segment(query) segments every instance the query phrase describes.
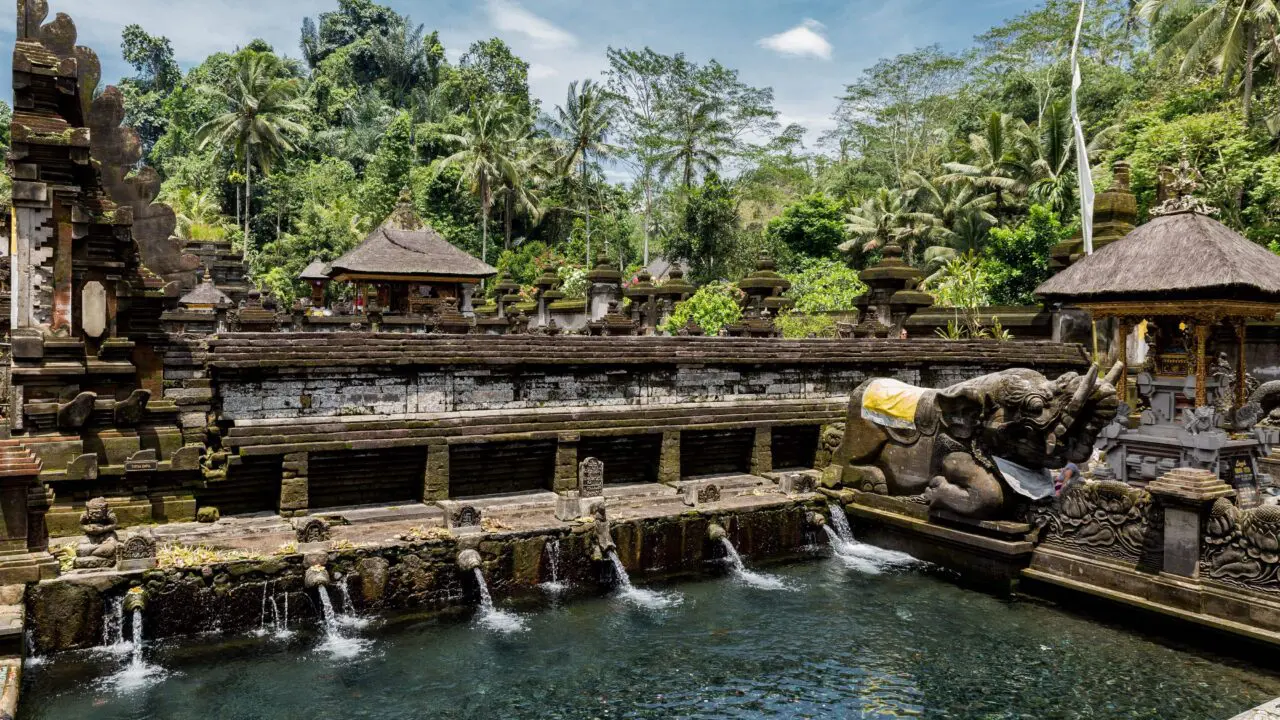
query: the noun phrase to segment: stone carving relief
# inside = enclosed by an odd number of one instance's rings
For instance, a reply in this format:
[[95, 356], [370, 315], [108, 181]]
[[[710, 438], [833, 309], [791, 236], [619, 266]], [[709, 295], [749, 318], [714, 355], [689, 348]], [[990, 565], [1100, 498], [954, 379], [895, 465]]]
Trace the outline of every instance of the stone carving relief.
[[82, 571], [110, 568], [115, 564], [119, 547], [117, 532], [117, 518], [103, 496], [89, 500], [80, 519], [80, 524], [86, 540], [77, 545], [73, 568]]
[[298, 523], [295, 528], [296, 541], [300, 544], [327, 542], [330, 538], [330, 530], [329, 525], [324, 519], [316, 517], [310, 517]]
[[1237, 586], [1274, 593], [1280, 593], [1277, 580], [1280, 575], [1280, 506], [1266, 505], [1242, 511], [1226, 498], [1219, 498], [1212, 508], [1207, 522], [1203, 554], [1201, 560], [1201, 571], [1212, 579]]
[[1151, 495], [1145, 491], [1114, 480], [1077, 484], [1066, 489], [1052, 505], [1042, 506], [1033, 512], [1033, 523], [1042, 528], [1041, 536], [1046, 543], [1085, 551], [1090, 554], [1100, 555], [1137, 562], [1141, 560], [1149, 530], [1156, 524]]
[[588, 457], [579, 464], [579, 495], [584, 498], [599, 497], [603, 496], [604, 480], [604, 465], [602, 461], [593, 457]]

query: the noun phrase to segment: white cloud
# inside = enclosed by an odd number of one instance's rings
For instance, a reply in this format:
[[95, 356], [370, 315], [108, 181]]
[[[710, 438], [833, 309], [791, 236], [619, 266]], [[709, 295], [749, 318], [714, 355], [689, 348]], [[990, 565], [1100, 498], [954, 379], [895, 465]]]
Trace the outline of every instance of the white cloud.
[[757, 42], [760, 46], [783, 55], [802, 57], [808, 56], [827, 60], [831, 59], [833, 47], [821, 32], [826, 28], [820, 23], [811, 19], [805, 19], [801, 24], [781, 33], [763, 38]]
[[577, 38], [572, 34], [531, 12], [512, 0], [489, 0], [487, 7], [488, 16], [494, 27], [500, 31], [520, 34], [529, 38], [536, 46], [548, 49], [573, 47], [577, 42]]
[[528, 76], [530, 80], [536, 80], [554, 77], [560, 74], [559, 69], [544, 64], [534, 63], [529, 66], [528, 71]]

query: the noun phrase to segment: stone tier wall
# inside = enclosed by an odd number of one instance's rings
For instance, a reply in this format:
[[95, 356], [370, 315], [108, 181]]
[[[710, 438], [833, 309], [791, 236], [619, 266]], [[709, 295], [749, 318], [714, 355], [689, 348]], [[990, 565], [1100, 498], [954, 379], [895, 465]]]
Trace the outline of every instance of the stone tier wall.
[[[287, 594], [290, 627], [317, 627], [320, 611], [316, 591], [303, 589], [306, 566], [321, 559], [296, 553], [257, 560], [238, 560], [191, 567], [65, 576], [30, 586], [26, 599], [33, 651], [42, 654], [101, 645], [104, 615], [132, 586], [145, 589], [144, 635], [149, 640], [204, 632], [214, 626], [227, 633], [240, 633], [260, 627], [265, 591], [282, 607]], [[463, 549], [479, 550], [488, 587], [495, 599], [538, 593], [537, 585], [550, 579], [545, 544], [559, 542], [559, 580], [578, 593], [596, 594], [614, 586], [610, 561], [595, 558], [591, 523], [535, 531], [480, 534], [447, 539], [332, 550], [322, 555], [334, 583], [345, 583], [359, 612], [436, 611], [476, 606], [479, 595], [471, 573], [459, 571], [454, 562]], [[826, 508], [820, 501], [797, 501], [732, 511], [696, 512], [615, 523], [611, 528], [619, 556], [633, 578], [640, 578], [724, 571], [721, 545], [708, 539], [708, 525], [720, 523], [742, 556], [753, 562], [796, 555], [819, 542], [821, 532], [807, 522], [809, 512]]]
[[[335, 496], [323, 466], [350, 465], [343, 482], [368, 489], [364, 502], [432, 501], [478, 494], [575, 488], [579, 444], [584, 438], [648, 435], [644, 447], [660, 448], [650, 459], [660, 483], [712, 472], [712, 463], [687, 462], [704, 450], [709, 431], [719, 431], [720, 450], [733, 455], [732, 472], [770, 472], [772, 427], [804, 425], [813, 429], [790, 435], [817, 439], [845, 417], [849, 393], [868, 377], [887, 376], [934, 388], [1015, 366], [1032, 367], [1052, 376], [1087, 364], [1080, 346], [1048, 343], [954, 342], [939, 340], [802, 340], [723, 338], [475, 336], [352, 334], [233, 334], [209, 339], [205, 361], [222, 447], [232, 455], [225, 477], [209, 481], [208, 489], [241, 487], [242, 462], [280, 457], [283, 477], [274, 509], [287, 514], [302, 514]], [[174, 388], [194, 403], [204, 388]], [[545, 469], [529, 474], [512, 470], [517, 461]], [[459, 451], [459, 445], [492, 444], [482, 453]], [[750, 445], [749, 459], [731, 450], [738, 440]], [[404, 452], [420, 447], [420, 470]], [[816, 447], [790, 456], [817, 454]], [[623, 459], [604, 457], [606, 465]]]

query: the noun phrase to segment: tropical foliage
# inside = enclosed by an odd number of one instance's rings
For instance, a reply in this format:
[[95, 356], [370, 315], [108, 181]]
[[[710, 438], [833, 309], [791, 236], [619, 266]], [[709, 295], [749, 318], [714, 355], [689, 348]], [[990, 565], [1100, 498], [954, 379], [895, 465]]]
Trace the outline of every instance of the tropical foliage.
[[[129, 122], [138, 127], [146, 161], [160, 173], [184, 240], [229, 240], [246, 251], [253, 279], [288, 302], [302, 289], [293, 278], [311, 259], [333, 259], [384, 219], [402, 190], [409, 188], [419, 213], [454, 244], [501, 267], [527, 286], [552, 258], [577, 288], [600, 252], [628, 276], [659, 255], [685, 264], [698, 284], [738, 280], [768, 254], [793, 278], [798, 306], [807, 313], [847, 308], [859, 287], [854, 274], [895, 245], [930, 277], [926, 285], [945, 304], [1024, 303], [1047, 270], [1047, 248], [1071, 235], [1080, 196], [1068, 102], [1071, 77], [1068, 59], [1078, 3], [1051, 0], [982, 34], [962, 53], [928, 46], [877, 62], [848, 82], [833, 110], [834, 126], [815, 142], [803, 127], [781, 125], [770, 88], [755, 87], [714, 59], [610, 47], [603, 74], [569, 81], [562, 102], [544, 105], [529, 92], [529, 65], [495, 37], [448, 54], [437, 32], [371, 0], [338, 0], [336, 9], [300, 21], [300, 48], [274, 48], [261, 41], [211, 56], [183, 73], [169, 41], [132, 24], [122, 34], [122, 51], [134, 74], [121, 81]], [[1080, 107], [1098, 191], [1108, 188], [1112, 161], [1128, 160], [1142, 216], [1156, 203], [1160, 167], [1186, 159], [1201, 171], [1204, 198], [1221, 209], [1221, 219], [1262, 244], [1280, 241], [1280, 21], [1273, 2], [1257, 0], [1090, 0], [1084, 29]], [[684, 311], [714, 326], [727, 321], [729, 292], [717, 283]]]

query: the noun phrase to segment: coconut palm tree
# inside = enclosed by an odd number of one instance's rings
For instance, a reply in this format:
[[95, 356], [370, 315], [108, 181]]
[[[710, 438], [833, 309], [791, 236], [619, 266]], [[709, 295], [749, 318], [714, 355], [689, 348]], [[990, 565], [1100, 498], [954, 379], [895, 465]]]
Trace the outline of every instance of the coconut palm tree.
[[409, 17], [397, 17], [396, 21], [383, 33], [375, 33], [370, 38], [370, 48], [381, 75], [385, 79], [392, 103], [397, 109], [405, 109], [406, 102], [410, 100], [416, 85], [427, 75], [429, 54], [429, 48], [423, 25], [413, 25]]
[[916, 212], [912, 207], [913, 191], [902, 191], [883, 187], [846, 216], [846, 231], [853, 238], [837, 246], [841, 252], [866, 254], [877, 250], [895, 240], [901, 242], [909, 255], [915, 240], [935, 221], [929, 214]]
[[658, 155], [659, 170], [662, 175], [668, 175], [679, 169], [683, 187], [688, 188], [692, 183], [695, 173], [718, 169], [723, 163], [719, 153], [733, 142], [730, 125], [722, 116], [723, 104], [713, 98], [676, 107], [671, 114], [665, 139], [665, 147]]
[[577, 164], [580, 175], [586, 224], [587, 263], [592, 261], [590, 248], [591, 226], [589, 183], [590, 158], [594, 155], [598, 160], [616, 152], [616, 147], [606, 142], [619, 108], [616, 98], [588, 78], [580, 84], [575, 80], [569, 84], [565, 105], [556, 107], [555, 114], [550, 120], [551, 131], [561, 142], [560, 170], [566, 177]]
[[451, 165], [461, 168], [460, 183], [467, 183], [480, 200], [482, 227], [482, 260], [487, 262], [488, 226], [494, 195], [494, 186], [507, 182], [519, 186], [518, 153], [518, 141], [527, 130], [527, 123], [515, 113], [509, 102], [499, 95], [494, 95], [481, 102], [473, 103], [463, 118], [464, 127], [460, 133], [443, 133], [440, 138], [458, 148], [453, 154], [437, 161], [436, 174]]
[[[989, 212], [995, 205], [995, 193], [981, 193], [971, 185], [956, 183], [947, 184], [927, 179], [917, 172], [910, 172], [904, 178], [913, 192], [912, 201], [918, 217], [917, 221], [928, 240], [941, 247], [965, 251], [976, 250], [981, 241], [986, 229], [997, 224], [997, 218]], [[930, 247], [925, 253], [927, 258], [934, 248]]]
[[1275, 45], [1276, 28], [1280, 23], [1280, 11], [1275, 0], [1213, 0], [1207, 3], [1202, 0], [1142, 0], [1138, 13], [1149, 22], [1158, 21], [1163, 15], [1191, 10], [1196, 12], [1192, 20], [1157, 50], [1157, 57], [1167, 62], [1181, 55], [1179, 70], [1185, 75], [1192, 74], [1205, 61], [1222, 74], [1224, 82], [1229, 83], [1239, 75], [1241, 80], [1242, 113], [1247, 127], [1251, 119], [1255, 69], [1260, 36]]
[[1003, 210], [1013, 198], [1025, 191], [1025, 186], [1017, 177], [1029, 175], [1015, 151], [1016, 139], [1027, 130], [1025, 122], [1002, 113], [992, 112], [988, 117], [982, 133], [970, 134], [965, 161], [944, 162], [943, 168], [948, 172], [937, 179], [944, 183], [963, 183], [971, 185], [979, 191], [994, 193], [997, 213]]
[[296, 150], [290, 138], [306, 136], [307, 129], [292, 118], [306, 111], [305, 103], [299, 98], [300, 87], [297, 78], [283, 77], [283, 67], [279, 59], [270, 53], [247, 52], [237, 55], [229, 88], [225, 89], [202, 85], [200, 91], [223, 103], [227, 109], [201, 127], [195, 135], [201, 149], [214, 142], [224, 150], [232, 150], [238, 161], [242, 161], [245, 171], [245, 196], [244, 229], [246, 254], [252, 251], [250, 224], [251, 210], [252, 169], [255, 164], [267, 175], [278, 158]]

